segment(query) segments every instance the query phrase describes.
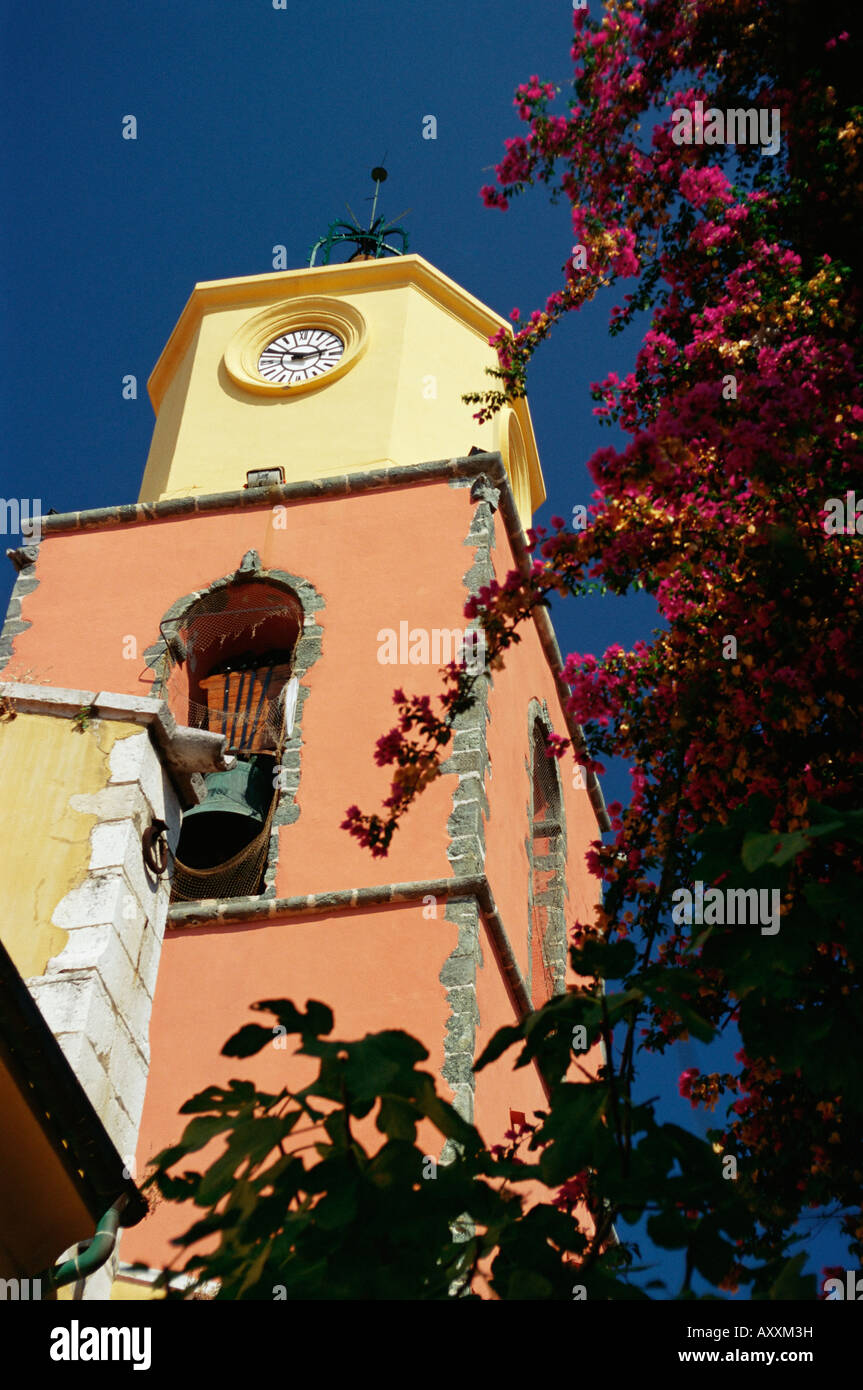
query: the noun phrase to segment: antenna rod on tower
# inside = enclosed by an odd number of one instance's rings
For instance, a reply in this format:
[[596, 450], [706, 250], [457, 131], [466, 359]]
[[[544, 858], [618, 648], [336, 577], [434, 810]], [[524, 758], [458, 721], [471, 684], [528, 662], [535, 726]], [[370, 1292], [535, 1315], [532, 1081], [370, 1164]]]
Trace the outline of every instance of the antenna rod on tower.
[[371, 172], [373, 180], [375, 181], [375, 191], [369, 229], [370, 231], [374, 226], [376, 210], [380, 188], [381, 185], [388, 177], [386, 169], [382, 166], [375, 166]]

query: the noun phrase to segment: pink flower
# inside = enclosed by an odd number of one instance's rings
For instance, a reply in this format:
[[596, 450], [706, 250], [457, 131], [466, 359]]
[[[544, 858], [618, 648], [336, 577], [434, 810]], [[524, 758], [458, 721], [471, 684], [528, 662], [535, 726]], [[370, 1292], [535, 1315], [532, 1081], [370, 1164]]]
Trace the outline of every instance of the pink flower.
[[700, 169], [688, 169], [680, 176], [679, 187], [682, 195], [696, 207], [702, 207], [712, 198], [717, 198], [727, 204], [733, 201], [728, 181], [722, 170], [717, 166], [707, 166]]
[[691, 1094], [693, 1081], [699, 1076], [699, 1070], [696, 1066], [685, 1070], [680, 1074], [678, 1085], [679, 1094], [684, 1098], [692, 1100]]
[[564, 755], [566, 749], [570, 747], [570, 740], [553, 733], [546, 736], [546, 750], [547, 756], [554, 758], [559, 759]]

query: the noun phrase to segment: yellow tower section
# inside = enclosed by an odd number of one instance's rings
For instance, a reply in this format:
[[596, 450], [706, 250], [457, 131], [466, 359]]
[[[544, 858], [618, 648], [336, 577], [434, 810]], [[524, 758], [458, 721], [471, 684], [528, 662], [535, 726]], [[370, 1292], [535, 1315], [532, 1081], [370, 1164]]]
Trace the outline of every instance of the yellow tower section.
[[[488, 340], [508, 323], [418, 255], [406, 255], [197, 284], [147, 384], [157, 420], [138, 501], [146, 502], [241, 489], [250, 470], [280, 469], [286, 484], [461, 456], [476, 448], [502, 454], [524, 527], [546, 494], [527, 402], [522, 398], [481, 426], [461, 395], [490, 385], [484, 369], [497, 366], [497, 355]], [[307, 374], [302, 371], [303, 352], [320, 366]], [[324, 343], [323, 356], [315, 357], [307, 342]]]

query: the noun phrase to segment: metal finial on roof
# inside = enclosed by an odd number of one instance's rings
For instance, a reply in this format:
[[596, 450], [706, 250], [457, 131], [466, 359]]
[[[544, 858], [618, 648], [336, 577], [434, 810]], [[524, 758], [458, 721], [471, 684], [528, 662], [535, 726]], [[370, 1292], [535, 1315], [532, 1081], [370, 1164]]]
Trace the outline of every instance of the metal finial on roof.
[[[322, 264], [329, 264], [333, 247], [342, 242], [353, 245], [356, 249], [350, 260], [362, 258], [380, 258], [386, 255], [405, 255], [408, 248], [408, 238], [403, 228], [397, 225], [397, 219], [388, 223], [384, 217], [375, 217], [381, 184], [389, 177], [384, 166], [375, 166], [371, 172], [375, 187], [370, 223], [368, 228], [362, 228], [349, 206], [352, 222], [337, 221], [330, 224], [326, 235], [316, 242], [311, 252], [309, 266], [313, 268], [319, 250], [323, 249]], [[401, 241], [400, 247], [393, 246], [388, 239], [398, 237]]]

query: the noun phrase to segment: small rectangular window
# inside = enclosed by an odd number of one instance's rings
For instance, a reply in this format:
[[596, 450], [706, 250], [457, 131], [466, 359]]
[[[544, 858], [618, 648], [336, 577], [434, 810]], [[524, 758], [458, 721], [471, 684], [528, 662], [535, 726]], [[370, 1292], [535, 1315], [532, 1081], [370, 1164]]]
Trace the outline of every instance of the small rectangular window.
[[283, 467], [275, 467], [273, 468], [251, 470], [247, 472], [245, 488], [255, 488], [285, 483]]

